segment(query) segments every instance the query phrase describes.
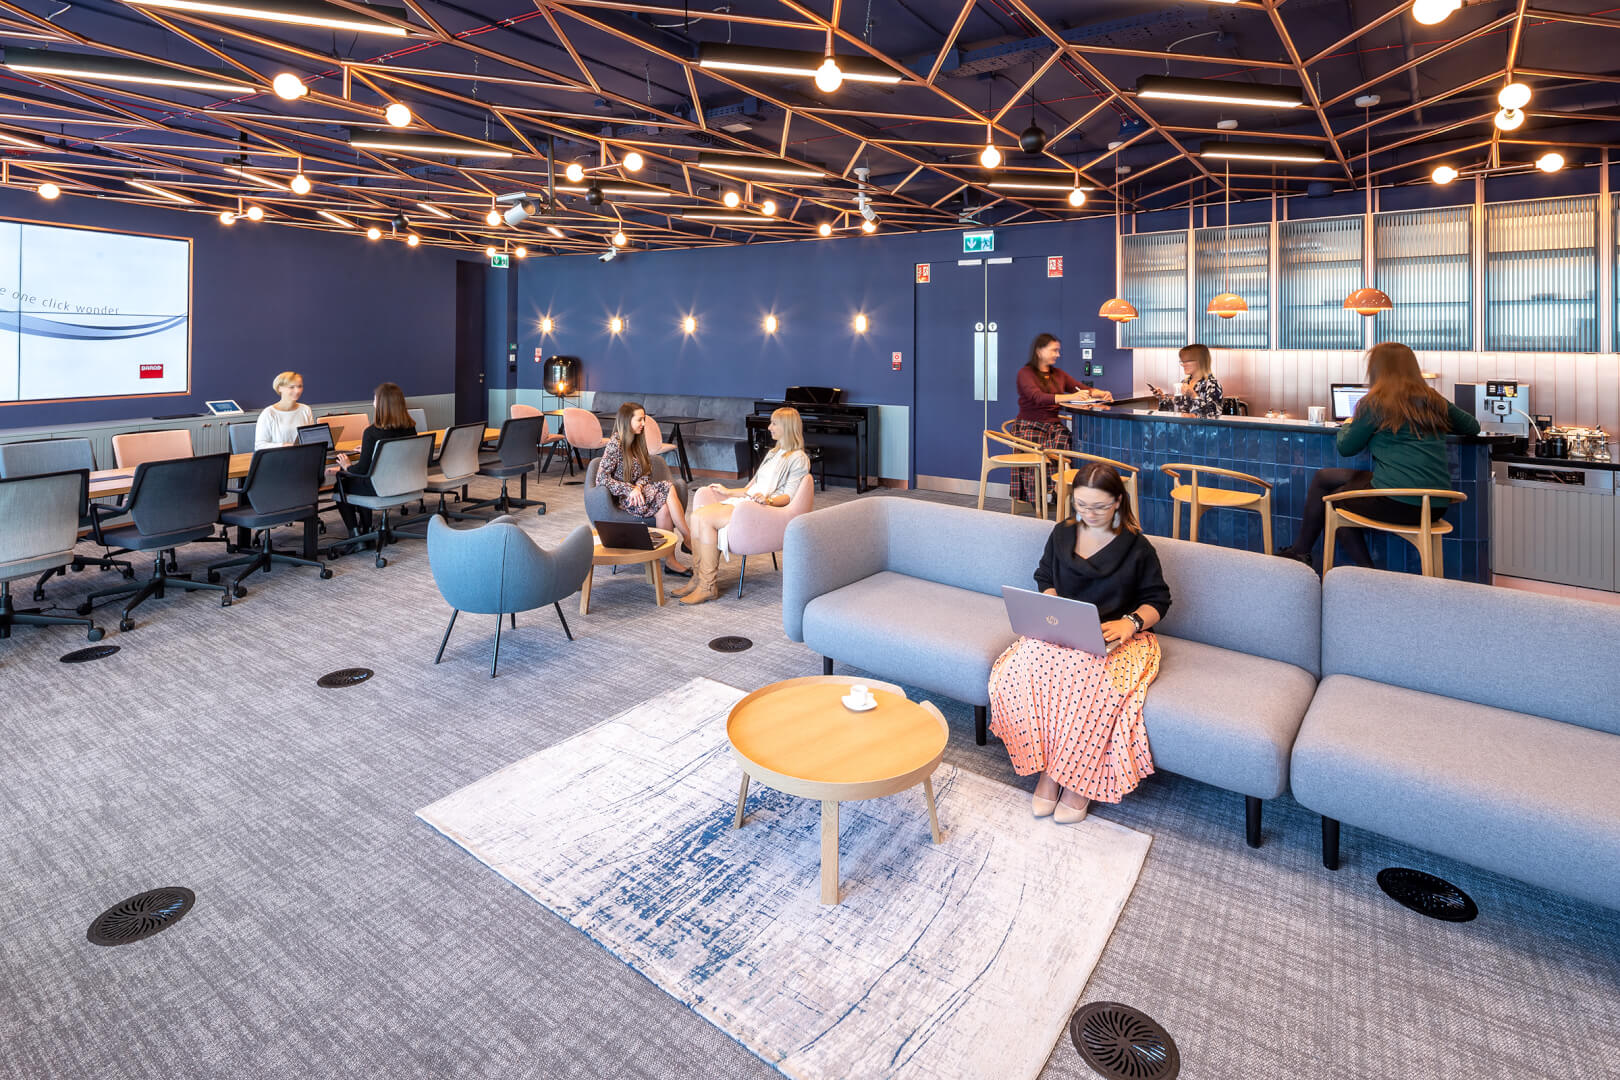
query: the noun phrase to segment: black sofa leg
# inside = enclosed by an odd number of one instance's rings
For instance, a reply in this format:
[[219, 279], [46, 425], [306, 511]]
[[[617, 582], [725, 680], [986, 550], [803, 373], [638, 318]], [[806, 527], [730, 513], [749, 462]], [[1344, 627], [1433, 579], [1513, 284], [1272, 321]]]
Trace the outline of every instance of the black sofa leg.
[[1324, 868], [1337, 871], [1340, 865], [1339, 850], [1339, 840], [1340, 824], [1338, 820], [1322, 816], [1322, 860]]
[[987, 744], [987, 711], [985, 706], [974, 706], [975, 738], [976, 744], [982, 746]]
[[833, 673], [834, 662], [832, 658], [823, 656], [823, 676], [831, 676]]
[[1245, 796], [1246, 824], [1246, 842], [1252, 848], [1257, 848], [1261, 846], [1262, 800], [1256, 797]]

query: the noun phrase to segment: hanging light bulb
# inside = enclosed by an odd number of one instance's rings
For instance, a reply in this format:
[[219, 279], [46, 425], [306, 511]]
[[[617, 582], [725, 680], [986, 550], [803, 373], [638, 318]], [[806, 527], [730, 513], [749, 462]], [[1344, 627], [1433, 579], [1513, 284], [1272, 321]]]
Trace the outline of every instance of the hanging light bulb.
[[863, 220], [861, 224], [861, 229], [863, 233], [871, 234], [876, 231], [877, 227], [876, 223], [871, 220]]
[[502, 216], [498, 210], [492, 207], [485, 217], [486, 224], [492, 227], [498, 227], [502, 221]]
[[61, 193], [61, 188], [56, 184], [48, 181], [40, 184], [36, 190], [38, 195], [48, 201], [53, 200], [59, 197]]
[[621, 229], [613, 234], [611, 239], [612, 243], [615, 247], [624, 247], [627, 243], [627, 237]]
[[1512, 131], [1518, 129], [1524, 123], [1524, 113], [1516, 109], [1503, 108], [1495, 115], [1494, 122], [1496, 127], [1503, 131]]
[[564, 174], [566, 179], [571, 183], [578, 183], [582, 181], [584, 177], [584, 168], [577, 162], [571, 162], [565, 167]]
[[644, 167], [644, 158], [639, 152], [631, 151], [623, 157], [623, 167], [630, 172], [638, 172]]
[[486, 257], [493, 258], [497, 253], [497, 249], [493, 246], [487, 246], [485, 250]]
[[1425, 25], [1436, 25], [1461, 7], [1461, 0], [1414, 0], [1412, 7], [1412, 14], [1416, 22]]
[[777, 206], [774, 200], [770, 199], [766, 199], [760, 206], [760, 211], [765, 217], [774, 216], [777, 210]]
[[376, 226], [371, 226], [366, 230], [366, 234], [369, 239], [374, 241], [379, 240], [382, 236], [382, 230]]
[[306, 195], [310, 193], [312, 189], [312, 183], [306, 175], [300, 171], [291, 180], [289, 185], [293, 193], [300, 195]]
[[256, 205], [250, 205], [246, 211], [246, 216], [252, 221], [257, 222], [262, 220], [265, 212], [262, 208]]
[[817, 231], [820, 236], [824, 238], [829, 237], [832, 233], [832, 227], [830, 223], [824, 222], [818, 226]]
[[722, 201], [725, 206], [729, 208], [735, 208], [739, 206], [741, 202], [741, 196], [735, 191], [726, 191], [722, 197]]
[[991, 126], [987, 124], [986, 139], [986, 145], [978, 158], [985, 169], [995, 169], [1001, 164], [1002, 158], [1001, 152], [994, 146]]
[[276, 75], [272, 81], [272, 89], [279, 98], [289, 101], [296, 100], [308, 94], [308, 88], [297, 75], [289, 72], [283, 72]]
[[818, 89], [825, 93], [833, 93], [840, 89], [843, 81], [843, 74], [832, 54], [831, 34], [828, 41], [824, 62], [815, 72], [814, 81]]
[[1459, 176], [1458, 169], [1446, 164], [1441, 164], [1435, 168], [1431, 174], [1431, 178], [1434, 183], [1441, 185], [1449, 184]]
[[409, 126], [412, 121], [412, 113], [408, 106], [398, 102], [392, 102], [384, 110], [385, 120], [389, 125], [400, 128]]
[[514, 248], [512, 253], [516, 258], [521, 259], [526, 258], [528, 253], [526, 247], [521, 245]]
[[1541, 171], [1551, 173], [1561, 170], [1565, 164], [1565, 159], [1563, 155], [1555, 151], [1550, 151], [1538, 158], [1536, 164]]
[[226, 211], [219, 213], [219, 220], [223, 225], [230, 226], [234, 224], [237, 216], [232, 212]]
[[409, 233], [406, 238], [406, 245], [413, 248], [418, 246], [420, 242], [420, 237], [414, 233]]
[[1086, 201], [1086, 193], [1078, 186], [1068, 193], [1067, 200], [1070, 206], [1077, 207], [1083, 206]]
[[1510, 110], [1519, 110], [1529, 103], [1531, 96], [1531, 90], [1526, 84], [1519, 82], [1512, 82], [1503, 87], [1498, 96], [1498, 103], [1502, 108]]

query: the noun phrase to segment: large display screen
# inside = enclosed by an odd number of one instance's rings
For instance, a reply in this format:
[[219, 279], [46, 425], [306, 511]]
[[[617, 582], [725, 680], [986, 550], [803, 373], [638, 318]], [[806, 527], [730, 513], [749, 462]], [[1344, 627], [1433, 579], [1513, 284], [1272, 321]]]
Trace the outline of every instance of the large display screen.
[[187, 393], [189, 389], [190, 345], [190, 242], [186, 240], [0, 220], [0, 403]]

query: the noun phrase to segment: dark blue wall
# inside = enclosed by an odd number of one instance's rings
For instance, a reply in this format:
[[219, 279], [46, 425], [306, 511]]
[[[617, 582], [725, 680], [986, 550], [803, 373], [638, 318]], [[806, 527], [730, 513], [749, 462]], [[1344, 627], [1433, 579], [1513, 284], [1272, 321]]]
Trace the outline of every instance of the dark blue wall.
[[274, 401], [270, 383], [277, 372], [294, 368], [305, 375], [308, 402], [369, 399], [379, 381], [397, 381], [409, 396], [454, 393], [455, 340], [455, 254], [405, 247], [403, 243], [245, 222], [227, 228], [210, 216], [64, 196], [50, 204], [29, 193], [0, 190], [0, 217], [193, 238], [191, 395], [46, 404], [0, 404], [0, 428], [122, 419], [201, 411], [206, 399], [234, 398], [247, 408]]

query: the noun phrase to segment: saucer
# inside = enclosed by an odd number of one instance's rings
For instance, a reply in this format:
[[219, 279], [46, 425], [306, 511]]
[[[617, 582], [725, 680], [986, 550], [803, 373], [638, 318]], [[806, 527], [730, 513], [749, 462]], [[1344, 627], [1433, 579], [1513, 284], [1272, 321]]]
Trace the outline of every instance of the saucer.
[[849, 695], [844, 695], [840, 700], [843, 705], [852, 712], [865, 712], [875, 708], [877, 704], [874, 696], [863, 702], [859, 702], [855, 700]]

